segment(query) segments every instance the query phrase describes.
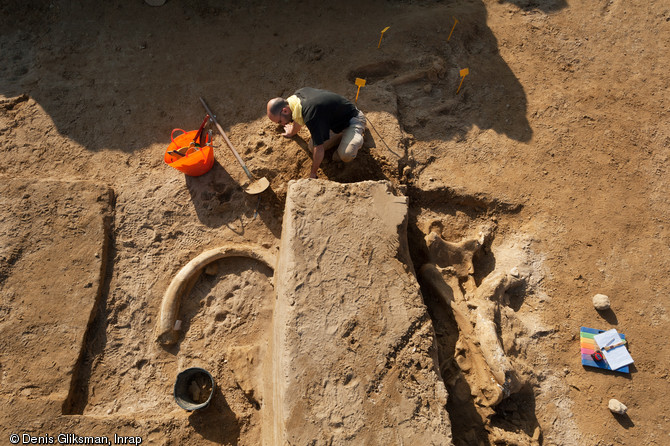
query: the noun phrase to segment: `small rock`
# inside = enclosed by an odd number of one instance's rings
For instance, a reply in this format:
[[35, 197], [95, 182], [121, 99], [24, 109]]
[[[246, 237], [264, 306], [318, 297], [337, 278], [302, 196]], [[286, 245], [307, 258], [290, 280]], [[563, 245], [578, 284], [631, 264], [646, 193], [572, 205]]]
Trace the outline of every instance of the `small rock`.
[[615, 399], [610, 399], [608, 405], [609, 409], [612, 413], [619, 414], [625, 414], [627, 410], [627, 408], [624, 404], [619, 401]]
[[204, 271], [206, 275], [215, 276], [218, 274], [218, 263], [214, 262], [207, 265]]
[[518, 278], [520, 276], [519, 269], [517, 267], [513, 267], [510, 271], [510, 275], [516, 278]]
[[610, 307], [610, 301], [608, 296], [601, 294], [596, 294], [593, 298], [593, 304], [596, 309], [600, 311], [609, 309]]
[[427, 94], [430, 94], [432, 90], [432, 86], [429, 82], [429, 84], [427, 84], [423, 87], [423, 91]]
[[412, 172], [412, 170], [410, 166], [405, 166], [403, 169], [403, 176], [408, 177], [410, 177]]
[[534, 431], [532, 438], [533, 441], [539, 441], [541, 433], [541, 430], [539, 426], [537, 426]]

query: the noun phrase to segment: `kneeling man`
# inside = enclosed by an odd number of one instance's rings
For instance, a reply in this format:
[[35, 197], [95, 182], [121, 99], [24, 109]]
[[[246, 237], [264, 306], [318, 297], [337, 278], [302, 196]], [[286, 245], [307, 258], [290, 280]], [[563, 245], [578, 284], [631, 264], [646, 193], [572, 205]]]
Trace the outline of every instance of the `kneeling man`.
[[325, 151], [340, 143], [332, 158], [337, 161], [350, 162], [355, 158], [364, 140], [363, 135], [366, 125], [365, 115], [348, 100], [342, 96], [325, 90], [305, 87], [298, 90], [291, 96], [286, 99], [279, 97], [270, 100], [267, 104], [267, 115], [271, 121], [283, 125], [285, 131], [282, 135], [286, 137], [291, 137], [297, 134], [303, 125], [307, 126], [311, 135], [310, 148], [313, 154], [313, 160], [310, 178], [316, 178], [318, 169], [324, 157]]

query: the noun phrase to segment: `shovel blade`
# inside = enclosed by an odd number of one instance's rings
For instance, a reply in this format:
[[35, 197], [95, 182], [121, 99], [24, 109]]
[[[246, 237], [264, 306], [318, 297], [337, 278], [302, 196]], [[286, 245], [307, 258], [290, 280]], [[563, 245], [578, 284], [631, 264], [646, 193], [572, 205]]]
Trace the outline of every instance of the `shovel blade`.
[[245, 193], [252, 195], [258, 194], [266, 190], [269, 185], [269, 181], [264, 177], [251, 182], [245, 189]]

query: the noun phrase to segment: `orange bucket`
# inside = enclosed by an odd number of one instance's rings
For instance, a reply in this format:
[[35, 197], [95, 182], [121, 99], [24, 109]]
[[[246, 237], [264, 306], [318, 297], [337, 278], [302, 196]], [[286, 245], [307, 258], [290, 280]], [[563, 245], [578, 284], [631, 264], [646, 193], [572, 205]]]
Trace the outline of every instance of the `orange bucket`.
[[185, 156], [174, 155], [168, 152], [175, 151], [182, 147], [189, 146], [196, 136], [198, 130], [187, 132], [180, 129], [174, 129], [171, 136], [177, 131], [184, 132], [176, 137], [172, 137], [172, 142], [167, 148], [164, 155], [164, 162], [170, 166], [190, 176], [199, 176], [205, 174], [212, 168], [214, 161], [213, 146], [207, 145], [194, 149], [192, 148], [187, 151]]

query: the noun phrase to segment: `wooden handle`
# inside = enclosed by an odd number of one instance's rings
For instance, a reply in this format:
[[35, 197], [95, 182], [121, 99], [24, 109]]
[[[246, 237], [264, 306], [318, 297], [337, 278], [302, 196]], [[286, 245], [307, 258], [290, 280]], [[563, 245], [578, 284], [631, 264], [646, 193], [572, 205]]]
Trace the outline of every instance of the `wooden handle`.
[[206, 103], [202, 97], [199, 98], [211, 120], [212, 120], [219, 131], [223, 137], [236, 158], [242, 167], [245, 173], [252, 182], [255, 178], [253, 177], [238, 153], [230, 141], [222, 128], [217, 121], [215, 116]]

